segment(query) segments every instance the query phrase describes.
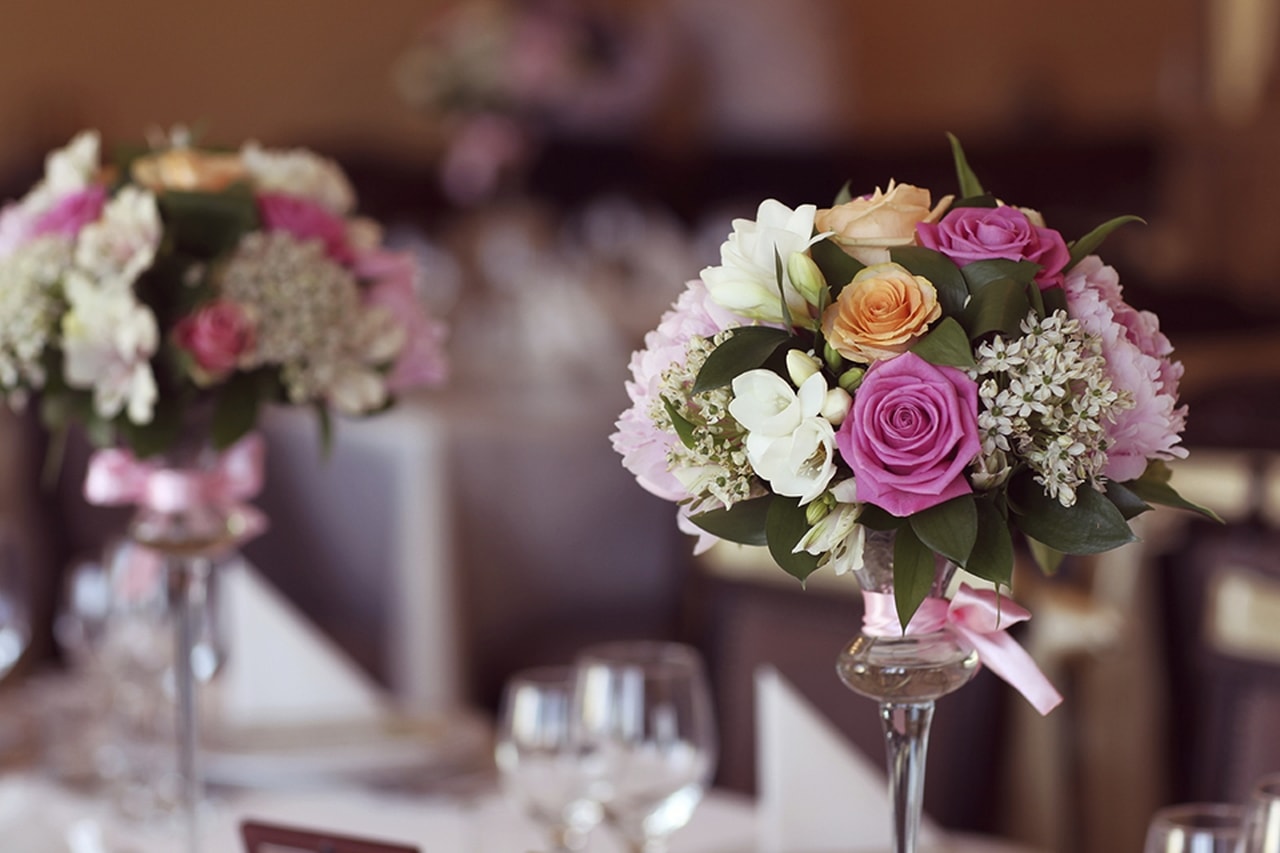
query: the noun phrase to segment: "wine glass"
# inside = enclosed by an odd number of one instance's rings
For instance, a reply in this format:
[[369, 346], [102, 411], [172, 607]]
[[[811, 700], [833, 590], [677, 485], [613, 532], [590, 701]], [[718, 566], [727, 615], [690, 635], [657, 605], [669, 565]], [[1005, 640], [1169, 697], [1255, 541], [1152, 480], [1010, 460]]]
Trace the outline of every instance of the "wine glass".
[[23, 540], [10, 520], [4, 518], [0, 523], [0, 682], [9, 675], [20, 660], [30, 641], [31, 633], [29, 610], [29, 591], [27, 581], [29, 556]]
[[680, 644], [642, 641], [609, 643], [587, 648], [577, 658], [576, 712], [581, 731], [582, 748], [593, 778], [592, 797], [603, 805], [606, 819], [621, 832], [633, 853], [660, 853], [666, 849], [668, 835], [688, 822], [712, 777], [717, 748], [712, 703], [702, 661], [694, 649]]
[[587, 798], [588, 787], [587, 772], [577, 749], [573, 699], [575, 683], [574, 670], [567, 666], [530, 668], [515, 674], [508, 681], [504, 690], [495, 747], [495, 757], [506, 793], [523, 806], [532, 817], [547, 828], [554, 851], [574, 851], [583, 849], [588, 834], [601, 819], [600, 805]]
[[1245, 822], [1245, 834], [1244, 853], [1280, 853], [1280, 772], [1263, 777], [1253, 787], [1247, 807]]
[[1143, 853], [1237, 853], [1241, 850], [1244, 807], [1235, 804], [1219, 803], [1190, 803], [1166, 807], [1158, 811], [1150, 822]]

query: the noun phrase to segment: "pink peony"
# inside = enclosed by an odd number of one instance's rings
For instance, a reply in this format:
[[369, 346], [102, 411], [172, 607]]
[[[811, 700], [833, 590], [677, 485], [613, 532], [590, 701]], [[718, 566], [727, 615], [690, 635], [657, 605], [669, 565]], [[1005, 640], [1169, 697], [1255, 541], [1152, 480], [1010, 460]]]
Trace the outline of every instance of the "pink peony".
[[1062, 272], [1071, 255], [1061, 235], [1055, 230], [1034, 225], [1022, 211], [1005, 206], [994, 208], [963, 207], [954, 209], [935, 224], [922, 222], [915, 226], [920, 244], [943, 254], [961, 266], [975, 261], [995, 259], [1028, 260], [1041, 266], [1035, 277], [1041, 289], [1062, 285]]
[[1174, 348], [1159, 330], [1157, 317], [1149, 312], [1136, 310], [1124, 302], [1117, 272], [1094, 255], [1081, 260], [1066, 277], [1064, 287], [1070, 316], [1078, 320], [1085, 331], [1100, 337], [1108, 374], [1116, 390], [1130, 393], [1135, 407], [1120, 412], [1114, 421], [1104, 423], [1110, 443], [1105, 476], [1121, 482], [1140, 477], [1150, 459], [1184, 458], [1188, 452], [1179, 445], [1188, 409], [1177, 406], [1178, 387], [1183, 371], [1181, 363], [1170, 359]]
[[374, 281], [365, 294], [365, 305], [386, 307], [401, 323], [406, 332], [406, 343], [400, 352], [387, 380], [388, 389], [395, 392], [442, 384], [448, 375], [448, 360], [444, 351], [447, 327], [428, 314], [418, 294], [416, 284], [418, 268], [411, 253], [382, 250], [375, 250], [361, 254], [355, 261], [356, 275]]
[[702, 280], [694, 279], [663, 316], [657, 328], [646, 335], [644, 349], [634, 352], [630, 362], [632, 380], [625, 385], [633, 405], [622, 413], [616, 423], [617, 430], [611, 437], [613, 448], [623, 456], [623, 464], [646, 490], [667, 500], [680, 501], [691, 496], [667, 467], [667, 451], [677, 439], [673, 433], [659, 430], [648, 413], [658, 396], [661, 375], [671, 364], [684, 362], [688, 342], [693, 336], [711, 337], [724, 330], [741, 324], [741, 320], [712, 301]]
[[220, 300], [205, 305], [179, 322], [174, 331], [174, 343], [191, 355], [201, 375], [196, 378], [201, 385], [222, 380], [235, 369], [242, 354], [252, 348], [254, 340], [254, 325], [239, 304], [225, 300]]
[[31, 237], [38, 237], [52, 234], [67, 237], [75, 237], [84, 226], [97, 220], [101, 215], [106, 203], [107, 191], [103, 186], [91, 185], [83, 189], [64, 196], [35, 218], [31, 225]]
[[869, 370], [854, 399], [852, 412], [837, 431], [836, 442], [841, 455], [854, 471], [858, 500], [870, 503], [902, 518], [973, 491], [963, 472], [981, 449], [977, 423], [978, 385], [960, 369], [936, 366], [910, 352], [882, 361]]
[[347, 237], [347, 228], [345, 220], [317, 203], [302, 197], [283, 193], [264, 193], [258, 197], [258, 208], [265, 230], [286, 232], [303, 241], [314, 239], [322, 242], [329, 257], [339, 263], [349, 267], [355, 258]]

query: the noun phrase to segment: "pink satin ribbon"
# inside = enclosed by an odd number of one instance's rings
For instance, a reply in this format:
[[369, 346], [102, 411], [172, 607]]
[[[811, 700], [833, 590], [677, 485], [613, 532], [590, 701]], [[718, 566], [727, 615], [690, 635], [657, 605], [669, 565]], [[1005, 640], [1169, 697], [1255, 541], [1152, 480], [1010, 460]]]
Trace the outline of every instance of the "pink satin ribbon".
[[210, 506], [239, 517], [243, 523], [238, 541], [242, 542], [262, 532], [267, 527], [265, 515], [246, 502], [261, 491], [265, 445], [260, 435], [249, 435], [220, 455], [207, 470], [168, 468], [156, 463], [138, 459], [129, 451], [115, 448], [96, 451], [89, 460], [84, 489], [85, 500], [94, 505], [137, 505], [162, 513], [177, 513], [203, 506]]
[[[934, 633], [948, 628], [969, 642], [977, 652], [982, 663], [1017, 690], [1043, 715], [1062, 702], [1062, 698], [1028, 653], [1006, 632], [1009, 626], [1030, 618], [1030, 613], [1007, 596], [998, 596], [993, 590], [976, 590], [963, 583], [952, 600], [926, 597], [907, 625], [905, 634]], [[864, 592], [865, 611], [863, 632], [870, 636], [900, 636], [904, 633], [899, 620], [893, 594]]]

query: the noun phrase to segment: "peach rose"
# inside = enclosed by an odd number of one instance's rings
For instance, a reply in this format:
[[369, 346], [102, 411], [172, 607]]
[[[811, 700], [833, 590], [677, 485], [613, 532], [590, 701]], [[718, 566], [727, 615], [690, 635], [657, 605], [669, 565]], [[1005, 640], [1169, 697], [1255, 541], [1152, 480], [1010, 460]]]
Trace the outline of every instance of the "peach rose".
[[203, 152], [192, 149], [178, 147], [139, 158], [132, 165], [132, 176], [137, 183], [154, 192], [169, 190], [217, 192], [238, 181], [247, 180], [247, 174], [238, 155]]
[[902, 353], [915, 343], [942, 314], [936, 291], [931, 282], [894, 263], [870, 265], [858, 273], [840, 292], [837, 300], [823, 312], [822, 327], [828, 343], [845, 358], [859, 363], [870, 363]]
[[819, 210], [815, 218], [815, 226], [819, 232], [833, 232], [834, 240], [851, 256], [865, 264], [887, 263], [890, 259], [889, 250], [893, 247], [915, 244], [917, 223], [936, 221], [948, 207], [954, 196], [948, 195], [931, 207], [931, 193], [926, 189], [890, 181], [886, 191], [876, 190], [872, 195], [858, 198], [832, 208]]

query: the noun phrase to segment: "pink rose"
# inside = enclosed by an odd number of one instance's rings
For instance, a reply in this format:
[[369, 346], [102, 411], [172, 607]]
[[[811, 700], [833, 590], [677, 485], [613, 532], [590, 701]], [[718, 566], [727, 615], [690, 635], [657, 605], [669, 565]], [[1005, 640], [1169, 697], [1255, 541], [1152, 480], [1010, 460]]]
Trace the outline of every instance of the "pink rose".
[[235, 369], [242, 354], [251, 349], [254, 343], [254, 325], [239, 304], [230, 301], [220, 300], [205, 305], [179, 322], [174, 331], [175, 343], [191, 355], [200, 373], [196, 378], [202, 385], [220, 380]]
[[977, 423], [978, 385], [958, 368], [934, 366], [910, 351], [874, 365], [855, 394], [852, 414], [841, 426], [835, 439], [841, 455], [854, 471], [858, 501], [870, 503], [902, 518], [973, 491], [963, 472], [981, 450]]
[[303, 241], [314, 239], [322, 242], [329, 257], [339, 263], [349, 267], [355, 257], [347, 239], [347, 226], [344, 219], [316, 203], [301, 197], [283, 193], [264, 193], [257, 198], [259, 211], [265, 230], [285, 232]]
[[961, 266], [975, 261], [995, 259], [1028, 260], [1042, 266], [1035, 279], [1042, 290], [1063, 284], [1063, 267], [1069, 262], [1070, 253], [1061, 235], [1053, 229], [1036, 225], [1020, 210], [1005, 206], [994, 208], [961, 207], [952, 210], [936, 224], [921, 222], [915, 227], [920, 244], [943, 254]]
[[31, 237], [50, 235], [73, 237], [86, 225], [97, 220], [101, 214], [105, 205], [107, 193], [103, 186], [92, 185], [82, 190], [76, 191], [64, 196], [36, 218], [32, 224]]

